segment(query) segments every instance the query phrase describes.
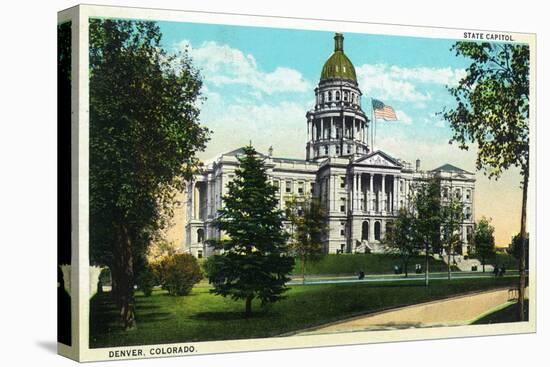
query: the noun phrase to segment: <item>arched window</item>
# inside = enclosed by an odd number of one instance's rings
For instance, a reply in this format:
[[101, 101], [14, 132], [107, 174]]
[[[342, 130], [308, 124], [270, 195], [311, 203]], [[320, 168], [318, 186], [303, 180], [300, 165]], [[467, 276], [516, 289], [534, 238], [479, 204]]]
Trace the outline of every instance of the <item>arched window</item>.
[[332, 99], [332, 95], [331, 91], [328, 91], [327, 94], [327, 101], [329, 101], [329, 103]]
[[347, 102], [348, 100], [348, 93], [349, 92], [345, 91], [343, 93], [343, 101]]
[[374, 239], [378, 241], [380, 240], [381, 229], [381, 225], [380, 222], [376, 221], [374, 227]]
[[202, 243], [204, 240], [204, 230], [202, 229], [198, 229], [197, 232], [197, 239], [198, 243]]
[[334, 100], [339, 101], [340, 99], [340, 92], [338, 91], [336, 91], [336, 99]]
[[368, 242], [369, 236], [369, 223], [368, 221], [364, 221], [362, 224], [362, 234], [361, 239], [363, 240], [367, 240]]

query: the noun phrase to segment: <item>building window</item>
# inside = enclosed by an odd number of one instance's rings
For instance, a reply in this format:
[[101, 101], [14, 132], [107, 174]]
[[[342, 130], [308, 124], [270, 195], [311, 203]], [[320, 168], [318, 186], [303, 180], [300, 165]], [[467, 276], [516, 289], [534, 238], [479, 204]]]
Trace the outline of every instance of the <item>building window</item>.
[[332, 99], [332, 95], [331, 91], [328, 91], [327, 94], [327, 100], [330, 102]]
[[340, 188], [345, 188], [346, 186], [346, 180], [345, 176], [341, 177], [340, 178]]
[[469, 190], [466, 190], [466, 200], [468, 200], [468, 202], [471, 198], [471, 190], [467, 189]]
[[197, 232], [197, 241], [198, 243], [202, 243], [204, 240], [204, 230], [202, 229], [198, 229]]
[[368, 221], [364, 221], [362, 224], [362, 232], [361, 239], [363, 240], [367, 240], [368, 242], [369, 236], [369, 223]]
[[456, 189], [455, 192], [455, 198], [457, 199], [461, 199], [461, 193], [460, 189]]
[[275, 180], [273, 181], [273, 185], [275, 188], [276, 192], [279, 192], [280, 188], [280, 184], [279, 180]]
[[345, 198], [341, 198], [340, 201], [341, 205], [340, 203], [340, 210], [341, 212], [345, 212], [346, 210], [346, 200]]
[[347, 145], [347, 153], [350, 154], [351, 152], [351, 145]]
[[203, 252], [202, 250], [198, 250], [197, 255], [197, 256], [200, 260], [203, 256]]
[[304, 182], [298, 182], [298, 192], [299, 194], [303, 194], [304, 192]]
[[324, 147], [324, 154], [327, 155], [329, 154], [329, 148], [326, 144]]
[[336, 155], [340, 155], [340, 146], [337, 145], [336, 148]]
[[471, 218], [471, 209], [470, 207], [466, 207], [465, 210], [465, 218], [466, 220], [470, 220]]
[[287, 193], [291, 193], [292, 191], [292, 181], [286, 181], [285, 186], [286, 184], [285, 188], [285, 192]]
[[336, 91], [336, 101], [339, 101], [340, 99], [340, 92], [338, 91]]

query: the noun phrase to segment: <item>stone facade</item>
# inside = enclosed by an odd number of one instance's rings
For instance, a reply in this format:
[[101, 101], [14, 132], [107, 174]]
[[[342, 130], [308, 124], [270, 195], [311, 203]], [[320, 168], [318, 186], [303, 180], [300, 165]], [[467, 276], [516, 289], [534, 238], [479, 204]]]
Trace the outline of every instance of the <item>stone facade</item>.
[[[292, 195], [299, 197], [313, 196], [319, 198], [326, 211], [329, 230], [323, 244], [326, 253], [383, 252], [382, 241], [388, 227], [395, 218], [400, 208], [407, 206], [417, 184], [431, 177], [440, 177], [442, 188], [442, 201], [450, 200], [451, 196], [464, 202], [465, 216], [462, 228], [463, 247], [457, 251], [466, 255], [468, 241], [474, 230], [474, 203], [475, 175], [447, 163], [430, 171], [421, 171], [419, 159], [413, 169], [411, 164], [393, 157], [381, 150], [371, 151], [368, 140], [369, 119], [361, 107], [361, 94], [353, 66], [343, 52], [343, 35], [335, 34], [335, 51], [324, 65], [319, 83], [315, 91], [315, 106], [306, 113], [307, 130], [306, 159], [280, 158], [273, 156], [273, 150], [263, 156], [270, 181], [279, 188], [279, 208], [283, 209]], [[212, 223], [227, 191], [227, 184], [234, 176], [242, 148], [221, 155], [207, 164], [202, 173], [195, 175], [193, 182], [188, 183], [185, 196], [187, 211], [183, 249], [198, 257], [209, 256], [214, 250], [204, 242], [211, 238], [218, 239], [222, 236]]]

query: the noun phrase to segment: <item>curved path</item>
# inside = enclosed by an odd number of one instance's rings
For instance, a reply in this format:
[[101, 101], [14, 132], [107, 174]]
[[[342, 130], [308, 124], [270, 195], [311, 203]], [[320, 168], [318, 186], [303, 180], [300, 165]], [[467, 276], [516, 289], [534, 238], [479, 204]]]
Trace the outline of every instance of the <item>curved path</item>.
[[512, 295], [507, 288], [459, 296], [431, 302], [418, 304], [349, 319], [298, 332], [297, 335], [305, 335], [357, 331], [402, 329], [416, 327], [451, 326], [468, 324], [482, 314], [509, 301]]

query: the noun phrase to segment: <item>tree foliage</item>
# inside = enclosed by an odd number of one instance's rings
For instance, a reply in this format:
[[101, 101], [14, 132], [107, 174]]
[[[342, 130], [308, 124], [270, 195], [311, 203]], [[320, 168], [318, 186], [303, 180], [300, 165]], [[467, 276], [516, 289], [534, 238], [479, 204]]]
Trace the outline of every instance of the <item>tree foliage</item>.
[[300, 259], [302, 277], [305, 281], [306, 264], [311, 261], [318, 260], [323, 253], [322, 240], [328, 229], [326, 218], [326, 214], [319, 199], [310, 197], [302, 198], [293, 197], [289, 202], [287, 209], [287, 218], [291, 223], [291, 236], [290, 249], [292, 253]]
[[133, 291], [136, 264], [145, 264], [144, 258], [147, 248], [153, 239], [157, 238], [171, 212], [176, 191], [183, 189], [183, 179], [189, 179], [200, 164], [195, 152], [205, 149], [209, 131], [199, 124], [199, 108], [202, 79], [187, 53], [168, 54], [161, 46], [161, 32], [155, 22], [100, 19], [90, 19], [90, 26], [90, 228], [90, 254], [92, 263], [110, 266], [113, 277], [113, 294], [121, 310], [123, 326], [128, 329], [134, 326]]
[[278, 208], [278, 200], [275, 194], [277, 189], [268, 182], [263, 160], [252, 146], [246, 146], [242, 156], [238, 157], [239, 165], [235, 172], [235, 179], [228, 184], [228, 193], [223, 198], [223, 207], [218, 213], [218, 217], [215, 223], [218, 229], [227, 235], [226, 239], [219, 241], [216, 245], [219, 250], [223, 250], [221, 254], [209, 257], [205, 266], [209, 280], [213, 286], [212, 292], [236, 300], [245, 299], [245, 316], [251, 316], [252, 299], [258, 298], [263, 305], [280, 300], [287, 289], [285, 283], [290, 280], [288, 276], [294, 264], [293, 258], [287, 254], [287, 242], [288, 236], [283, 227], [283, 213]]
[[186, 253], [179, 253], [164, 257], [158, 265], [158, 276], [163, 288], [168, 291], [169, 294], [175, 296], [183, 296], [188, 295], [194, 285], [202, 279], [202, 271], [197, 260], [193, 255]]
[[[522, 239], [520, 234], [519, 233], [515, 235], [514, 235], [512, 239], [510, 244], [508, 246], [507, 252], [515, 258], [519, 260], [521, 256], [521, 245]], [[528, 260], [529, 256], [529, 233], [526, 233], [525, 246], [525, 256]]]
[[522, 205], [520, 231], [521, 240], [519, 267], [519, 285], [518, 320], [524, 321], [524, 302], [526, 275], [525, 266], [526, 218], [529, 175], [529, 74], [530, 68], [529, 49], [528, 45], [495, 43], [479, 43], [460, 41], [451, 48], [457, 56], [464, 57], [472, 62], [466, 71], [466, 76], [460, 80], [458, 86], [447, 88], [457, 103], [455, 108], [443, 111], [443, 116], [450, 124], [454, 132], [451, 142], [457, 142], [462, 149], [468, 149], [468, 142], [477, 143], [477, 170], [482, 169], [491, 177], [498, 178], [503, 171], [513, 166], [519, 168], [522, 175]]
[[402, 259], [404, 272], [406, 278], [408, 275], [408, 264], [411, 257], [416, 256], [423, 250], [423, 242], [417, 227], [418, 220], [412, 207], [400, 208], [397, 218], [393, 221], [392, 225], [386, 235], [384, 242], [388, 253], [399, 255]]
[[417, 184], [415, 189], [416, 191], [413, 200], [413, 204], [416, 217], [416, 229], [425, 254], [425, 274], [426, 286], [429, 286], [429, 258], [430, 254], [441, 252], [441, 227], [442, 223], [441, 214], [441, 184], [439, 178], [433, 177]]
[[475, 248], [475, 253], [476, 257], [480, 260], [483, 267], [483, 271], [485, 271], [485, 266], [488, 260], [495, 258], [496, 252], [495, 248], [494, 227], [489, 223], [491, 222], [487, 218], [483, 217], [476, 225], [473, 239]]
[[461, 149], [468, 149], [468, 142], [474, 142], [478, 145], [477, 168], [486, 170], [490, 177], [497, 177], [505, 170], [512, 166], [520, 168], [523, 174], [528, 171], [529, 154], [529, 48], [525, 45], [491, 43], [478, 43], [461, 41], [456, 43], [452, 48], [457, 55], [472, 60], [465, 77], [454, 87], [447, 87], [456, 102], [456, 108], [443, 111], [443, 117], [450, 123], [454, 133], [451, 141], [460, 144]]

